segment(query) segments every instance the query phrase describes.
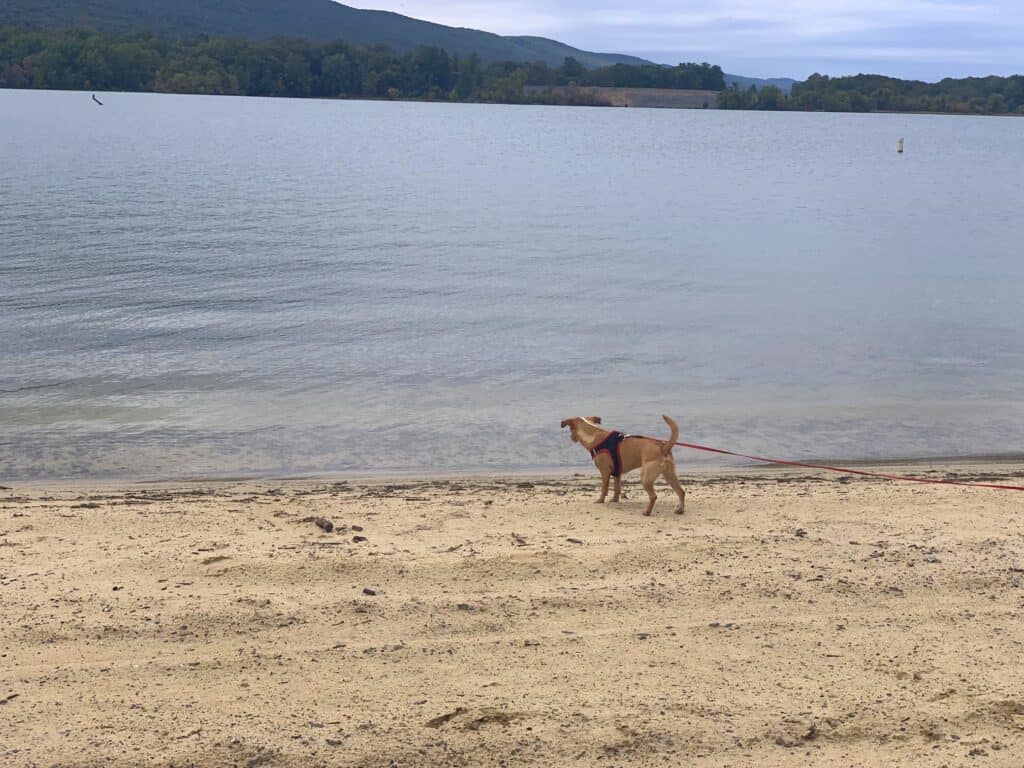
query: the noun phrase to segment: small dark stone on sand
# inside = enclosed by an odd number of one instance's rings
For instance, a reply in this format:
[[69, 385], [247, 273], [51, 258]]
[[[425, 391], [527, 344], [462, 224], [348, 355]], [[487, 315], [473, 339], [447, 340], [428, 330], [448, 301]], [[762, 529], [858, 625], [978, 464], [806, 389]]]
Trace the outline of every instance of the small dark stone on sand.
[[316, 517], [313, 521], [318, 527], [325, 531], [329, 533], [333, 531], [334, 527], [333, 523], [328, 519], [321, 517]]
[[112, 591], [119, 591], [123, 589], [123, 586], [119, 585], [115, 585], [112, 587]]
[[576, 538], [568, 537], [567, 540], [568, 542], [582, 545], [584, 542], [581, 540]]
[[433, 718], [425, 723], [426, 727], [434, 728], [438, 728], [440, 727], [453, 718], [467, 711], [465, 707], [460, 706], [448, 713]]
[[360, 532], [364, 530], [362, 526], [358, 525], [354, 525], [350, 526], [351, 530], [358, 532]]
[[801, 528], [797, 528], [795, 532], [795, 536], [802, 538], [807, 537], [808, 533], [805, 529]]
[[357, 535], [352, 538], [353, 543], [357, 543], [364, 542], [368, 540], [366, 536], [364, 536]]
[[363, 595], [374, 596], [377, 594], [375, 590], [372, 589], [367, 587], [362, 589]]

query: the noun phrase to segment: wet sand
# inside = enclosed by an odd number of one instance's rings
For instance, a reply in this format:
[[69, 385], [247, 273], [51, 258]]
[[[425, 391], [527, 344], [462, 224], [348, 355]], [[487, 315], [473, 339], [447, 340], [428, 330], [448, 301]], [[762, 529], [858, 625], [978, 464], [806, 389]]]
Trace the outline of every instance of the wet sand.
[[[1021, 765], [1024, 746], [1024, 493], [903, 484], [804, 472], [739, 470], [687, 476], [688, 514], [676, 517], [667, 486], [653, 518], [642, 517], [642, 492], [633, 480], [623, 504], [596, 506], [596, 477], [357, 481], [205, 482], [96, 488], [24, 488], [0, 489], [0, 766], [113, 766], [866, 765]], [[931, 468], [931, 472], [1020, 484], [1024, 463]], [[317, 527], [315, 516], [333, 521], [331, 533]]]

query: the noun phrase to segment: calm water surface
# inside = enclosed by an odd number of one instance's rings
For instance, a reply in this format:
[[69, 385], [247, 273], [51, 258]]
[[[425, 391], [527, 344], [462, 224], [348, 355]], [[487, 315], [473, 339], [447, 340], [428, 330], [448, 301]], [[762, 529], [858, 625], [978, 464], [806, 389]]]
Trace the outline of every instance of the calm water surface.
[[788, 114], [317, 101], [109, 94], [100, 109], [83, 93], [0, 92], [0, 479], [281, 472], [585, 468], [589, 459], [557, 428], [562, 417], [592, 412], [627, 430], [663, 434], [662, 411], [676, 416], [688, 440], [790, 457], [920, 456], [1024, 451], [1024, 120], [933, 116]]

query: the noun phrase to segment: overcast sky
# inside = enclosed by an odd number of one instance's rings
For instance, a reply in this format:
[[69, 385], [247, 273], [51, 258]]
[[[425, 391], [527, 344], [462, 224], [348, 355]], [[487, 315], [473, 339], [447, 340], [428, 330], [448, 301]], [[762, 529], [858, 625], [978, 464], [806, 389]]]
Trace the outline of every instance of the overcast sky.
[[531, 34], [551, 37], [588, 50], [629, 53], [660, 62], [705, 61], [721, 64], [727, 72], [756, 76], [788, 76], [802, 79], [814, 71], [830, 74], [878, 73], [932, 80], [947, 76], [1024, 73], [1024, 0], [467, 0], [348, 0], [345, 4], [384, 9], [453, 26], [466, 26], [508, 35]]

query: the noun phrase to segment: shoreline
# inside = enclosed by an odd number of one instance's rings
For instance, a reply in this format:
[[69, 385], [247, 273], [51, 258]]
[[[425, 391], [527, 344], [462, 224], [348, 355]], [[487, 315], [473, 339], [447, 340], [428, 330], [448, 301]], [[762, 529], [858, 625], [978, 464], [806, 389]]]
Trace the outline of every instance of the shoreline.
[[[582, 460], [577, 467], [532, 467], [517, 469], [495, 469], [491, 468], [438, 470], [385, 468], [376, 471], [352, 470], [277, 473], [273, 472], [192, 473], [180, 475], [140, 476], [117, 475], [46, 477], [20, 479], [0, 477], [0, 488], [11, 487], [31, 488], [120, 487], [138, 485], [205, 484], [280, 482], [328, 482], [338, 480], [361, 482], [377, 482], [443, 479], [462, 480], [485, 480], [504, 477], [539, 478], [564, 478], [597, 475], [591, 462]], [[937, 456], [843, 459], [823, 458], [793, 459], [803, 463], [823, 464], [854, 469], [888, 469], [907, 467], [910, 474], [923, 467], [931, 467], [934, 472], [948, 471], [955, 467], [1024, 465], [1024, 453], [1010, 452], [956, 456]], [[708, 462], [688, 463], [680, 460], [677, 452], [677, 464], [681, 476], [695, 477], [745, 471], [783, 472], [788, 470], [819, 473], [824, 476], [839, 477], [842, 473], [806, 468], [738, 460], [732, 461], [713, 459]], [[640, 475], [635, 474], [626, 478], [636, 480]], [[1023, 472], [1006, 477], [1024, 476]]]
[[664, 111], [709, 111], [808, 114], [890, 115], [1017, 118], [1024, 117], [1024, 113], [1014, 112], [997, 113], [993, 112], [974, 113], [970, 112], [956, 112], [872, 110], [865, 111], [841, 110], [784, 109], [764, 110], [751, 107], [737, 108], [712, 105], [705, 107], [639, 106], [629, 107], [607, 104], [564, 103], [560, 104], [541, 101], [476, 101], [464, 100], [454, 101], [443, 99], [372, 97], [367, 96], [349, 97], [279, 96], [237, 94], [186, 93], [167, 91], [105, 91], [93, 89], [20, 88], [0, 87], [0, 91], [12, 91], [71, 93], [123, 94], [145, 94], [167, 96], [212, 97], [332, 102], [352, 101], [437, 104], [452, 105], [481, 105], [515, 107], [532, 106], [574, 108], [622, 109]]

